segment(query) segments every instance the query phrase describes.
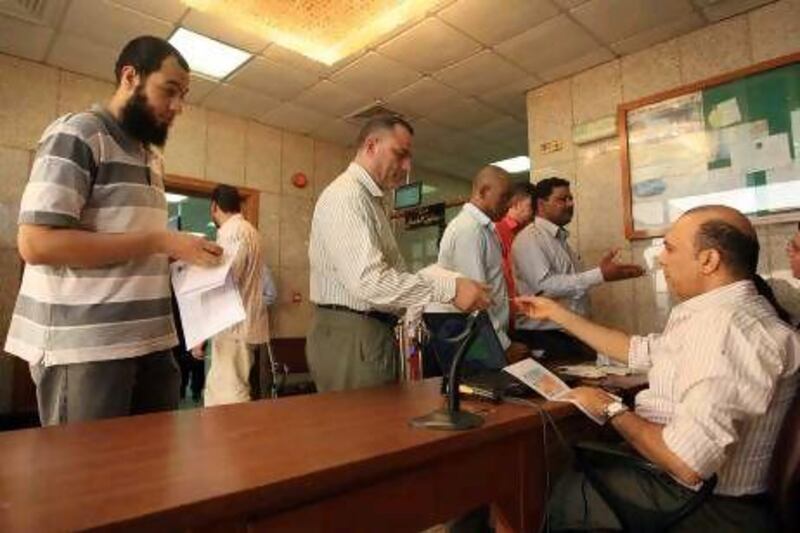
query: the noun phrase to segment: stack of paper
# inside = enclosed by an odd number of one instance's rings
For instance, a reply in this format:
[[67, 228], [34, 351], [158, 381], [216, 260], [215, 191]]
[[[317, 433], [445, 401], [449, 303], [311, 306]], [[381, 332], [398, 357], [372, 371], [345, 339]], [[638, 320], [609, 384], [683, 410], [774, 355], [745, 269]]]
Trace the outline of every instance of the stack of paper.
[[171, 267], [172, 282], [179, 308], [186, 345], [189, 349], [199, 345], [212, 336], [244, 320], [246, 316], [240, 295], [231, 277], [231, 266], [238, 250], [238, 245], [224, 250], [223, 259], [220, 265], [213, 267], [204, 267], [189, 265], [183, 262], [174, 262]]

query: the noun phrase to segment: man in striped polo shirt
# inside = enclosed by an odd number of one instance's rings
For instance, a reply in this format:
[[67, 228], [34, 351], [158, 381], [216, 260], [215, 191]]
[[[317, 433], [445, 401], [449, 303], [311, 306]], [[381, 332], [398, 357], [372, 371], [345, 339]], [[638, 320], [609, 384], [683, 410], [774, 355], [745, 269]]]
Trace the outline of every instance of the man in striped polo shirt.
[[163, 146], [173, 119], [181, 112], [189, 81], [189, 66], [177, 50], [161, 38], [144, 36], [127, 43], [116, 63], [117, 88], [106, 107], [95, 106], [91, 111], [65, 115], [48, 126], [41, 139], [20, 207], [18, 247], [26, 266], [5, 349], [29, 362], [36, 387], [41, 423], [49, 425], [177, 408], [180, 376], [170, 350], [177, 343], [170, 303], [169, 257], [197, 264], [215, 264], [222, 250], [215, 244], [192, 235], [167, 231], [167, 206], [164, 194], [162, 158], [151, 146]]

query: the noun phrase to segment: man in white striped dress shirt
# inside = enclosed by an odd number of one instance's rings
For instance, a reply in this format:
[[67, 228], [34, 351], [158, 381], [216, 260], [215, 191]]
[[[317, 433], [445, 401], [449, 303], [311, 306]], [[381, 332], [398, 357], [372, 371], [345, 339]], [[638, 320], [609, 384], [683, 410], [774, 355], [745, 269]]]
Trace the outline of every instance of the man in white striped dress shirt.
[[487, 286], [466, 278], [432, 278], [408, 272], [395, 240], [382, 200], [385, 194], [403, 183], [410, 170], [413, 128], [400, 116], [383, 115], [371, 118], [362, 129], [357, 140], [358, 149], [354, 162], [320, 194], [313, 216], [309, 248], [310, 270], [310, 299], [316, 305], [307, 339], [306, 352], [309, 368], [319, 391], [352, 389], [387, 384], [397, 381], [399, 365], [394, 326], [398, 315], [409, 306], [430, 303], [452, 303], [461, 310], [485, 309], [490, 304]]
[[[649, 387], [637, 395], [635, 413], [628, 410], [599, 388], [578, 388], [571, 393], [586, 408], [609, 421], [630, 445], [683, 484], [692, 487], [716, 474], [719, 479], [712, 496], [682, 522], [681, 530], [718, 527], [726, 531], [762, 531], [770, 527], [771, 518], [765, 496], [771, 456], [782, 422], [797, 389], [800, 360], [800, 337], [789, 325], [779, 319], [773, 307], [756, 290], [753, 283], [760, 247], [750, 222], [736, 210], [721, 206], [706, 206], [686, 212], [667, 233], [660, 259], [671, 292], [682, 302], [674, 308], [662, 335], [634, 336], [599, 326], [545, 298], [520, 298], [531, 318], [553, 320], [594, 348], [630, 366], [648, 371]], [[587, 489], [584, 503], [581, 496], [582, 473], [573, 472], [561, 479], [553, 495], [550, 517], [553, 529], [616, 528], [620, 525], [595, 491]], [[630, 487], [629, 498], [647, 507], [651, 494]], [[624, 474], [615, 483], [621, 488], [627, 486]], [[693, 493], [685, 489], [684, 499]]]
[[44, 131], [20, 206], [18, 243], [21, 256], [27, 262], [4, 349], [28, 361], [36, 387], [41, 423], [47, 425], [178, 408], [180, 376], [170, 350], [177, 342], [171, 307], [168, 257], [199, 264], [214, 264], [222, 250], [215, 244], [191, 235], [167, 231], [167, 206], [164, 194], [162, 158], [151, 146], [163, 146], [172, 120], [180, 113], [189, 82], [188, 65], [177, 50], [161, 38], [144, 36], [130, 41], [122, 51], [116, 65], [117, 88], [107, 106], [59, 118]]

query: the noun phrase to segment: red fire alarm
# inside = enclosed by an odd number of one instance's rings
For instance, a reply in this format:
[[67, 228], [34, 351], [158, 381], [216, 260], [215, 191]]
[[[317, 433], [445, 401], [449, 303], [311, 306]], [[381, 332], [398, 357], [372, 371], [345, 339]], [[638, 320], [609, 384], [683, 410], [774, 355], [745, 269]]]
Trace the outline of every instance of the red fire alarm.
[[306, 175], [302, 172], [297, 172], [291, 176], [291, 180], [293, 185], [298, 188], [304, 188], [308, 183], [308, 179]]

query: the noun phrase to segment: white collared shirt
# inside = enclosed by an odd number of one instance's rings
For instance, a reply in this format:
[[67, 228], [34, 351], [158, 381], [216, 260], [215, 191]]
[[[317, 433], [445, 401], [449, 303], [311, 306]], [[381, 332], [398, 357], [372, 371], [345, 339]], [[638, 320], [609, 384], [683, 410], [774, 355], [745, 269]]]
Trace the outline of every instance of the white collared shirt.
[[[587, 315], [589, 310], [588, 289], [603, 282], [603, 277], [599, 267], [581, 273], [582, 264], [567, 242], [568, 231], [544, 218], [536, 217], [534, 221], [519, 233], [513, 243], [511, 253], [517, 293], [521, 295], [532, 295], [542, 292], [544, 296], [560, 300], [563, 305], [579, 315]], [[548, 321], [539, 321], [521, 316], [517, 321], [517, 328], [531, 330], [544, 330], [561, 329], [556, 323]]]
[[691, 468], [705, 478], [716, 472], [719, 478], [715, 492], [724, 495], [758, 494], [767, 490], [767, 475], [774, 445], [785, 414], [797, 389], [800, 360], [800, 338], [797, 332], [779, 319], [771, 305], [759, 295], [751, 281], [740, 281], [690, 299], [673, 308], [663, 334], [631, 338], [628, 366], [648, 370], [649, 388], [636, 395], [636, 413], [649, 420], [664, 425], [663, 438], [668, 448]]
[[370, 310], [399, 313], [410, 306], [435, 302], [448, 304], [455, 296], [456, 279], [450, 278], [432, 279], [408, 272], [398, 247], [381, 200], [383, 192], [364, 168], [354, 162], [326, 188], [318, 199], [313, 215], [309, 247], [310, 273], [310, 300], [318, 304], [336, 304], [363, 311]]
[[508, 348], [510, 341], [507, 335], [509, 316], [508, 293], [503, 272], [502, 247], [490, 218], [473, 204], [468, 202], [446, 228], [440, 244], [438, 263], [442, 268], [460, 273], [464, 276], [490, 285], [491, 289], [492, 306], [487, 310], [503, 347]]

